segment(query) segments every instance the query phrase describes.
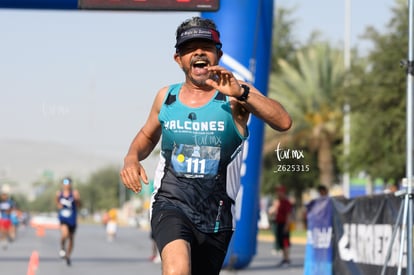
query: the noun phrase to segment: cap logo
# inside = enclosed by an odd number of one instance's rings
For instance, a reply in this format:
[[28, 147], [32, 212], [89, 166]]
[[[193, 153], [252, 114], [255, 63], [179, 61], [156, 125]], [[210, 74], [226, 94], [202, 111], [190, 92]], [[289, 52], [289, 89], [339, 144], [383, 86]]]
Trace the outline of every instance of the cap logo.
[[175, 47], [177, 47], [183, 43], [189, 40], [196, 39], [202, 39], [211, 40], [211, 41], [221, 45], [221, 43], [219, 37], [219, 32], [213, 29], [200, 27], [193, 27], [180, 33], [177, 38], [177, 42]]

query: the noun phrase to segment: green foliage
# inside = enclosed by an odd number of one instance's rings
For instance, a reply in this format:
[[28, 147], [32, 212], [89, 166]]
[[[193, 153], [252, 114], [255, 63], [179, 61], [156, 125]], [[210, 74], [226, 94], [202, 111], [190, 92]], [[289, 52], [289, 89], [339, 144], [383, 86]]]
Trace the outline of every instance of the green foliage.
[[[296, 189], [297, 194], [308, 187], [320, 183], [327, 165], [331, 165], [335, 181], [344, 170], [348, 166], [354, 174], [364, 171], [372, 177], [395, 181], [404, 177], [406, 156], [406, 107], [407, 79], [406, 72], [400, 66], [400, 60], [405, 59], [408, 51], [408, 9], [406, 1], [396, 0], [392, 10], [393, 14], [386, 33], [382, 34], [370, 26], [363, 36], [373, 44], [372, 50], [363, 57], [359, 57], [357, 49], [353, 49], [350, 72], [345, 71], [342, 49], [332, 47], [329, 43], [318, 41], [318, 33], [311, 34], [307, 44], [303, 46], [293, 43], [292, 35], [295, 21], [290, 19], [291, 11], [282, 10], [277, 13], [276, 23], [274, 35], [282, 36], [274, 39], [276, 52], [271, 59], [279, 65], [273, 65], [271, 77], [269, 95], [282, 103], [293, 118], [293, 128], [287, 133], [282, 134], [266, 129], [266, 139], [264, 152], [262, 193], [272, 192], [272, 186], [282, 182]], [[291, 173], [274, 175], [274, 151], [278, 142], [282, 142], [285, 146], [304, 149], [305, 155], [312, 157], [314, 172], [306, 175]], [[351, 137], [350, 154], [345, 163], [343, 151], [343, 119], [342, 106], [348, 102], [351, 107]], [[322, 141], [324, 145], [324, 154], [320, 151]], [[303, 162], [310, 163], [308, 156]]]
[[56, 189], [48, 189], [36, 198], [34, 201], [30, 203], [30, 211], [35, 212], [51, 212], [55, 211], [56, 207], [55, 196], [56, 193]]
[[37, 195], [34, 201], [30, 202], [30, 211], [35, 212], [52, 212], [56, 209], [55, 196], [56, 192], [59, 188], [59, 183], [54, 182], [52, 178], [42, 177], [42, 178], [33, 183], [33, 185], [36, 189], [36, 193]]
[[81, 194], [82, 202], [83, 207], [88, 209], [92, 213], [98, 210], [106, 210], [120, 205], [120, 192], [123, 192], [125, 187], [121, 184], [119, 174], [119, 168], [108, 166], [110, 167], [105, 167], [97, 171], [91, 175], [86, 185], [78, 187]]
[[281, 7], [276, 10], [275, 22], [273, 26], [272, 67], [272, 72], [279, 72], [280, 68], [278, 62], [278, 60], [282, 58], [289, 61], [291, 64], [296, 63], [295, 56], [295, 50], [299, 43], [295, 40], [293, 29], [295, 28], [296, 22], [295, 20], [291, 19], [292, 13], [296, 10], [292, 9], [288, 9]]
[[24, 211], [28, 211], [30, 208], [30, 204], [27, 197], [23, 194], [19, 193], [15, 194], [14, 194], [11, 196], [13, 200], [16, 204], [16, 207], [21, 210]]
[[400, 60], [406, 59], [405, 54], [408, 50], [408, 10], [405, 2], [399, 1], [393, 11], [394, 15], [388, 26], [389, 30], [387, 34], [381, 34], [372, 28], [367, 29], [364, 37], [371, 40], [374, 46], [367, 58], [366, 63], [363, 67], [359, 64], [353, 67], [352, 73], [352, 86], [346, 90], [352, 106], [352, 116], [350, 168], [356, 173], [362, 170], [375, 177], [379, 177], [389, 180], [397, 180], [403, 178], [405, 173], [406, 121], [406, 77], [404, 69], [400, 67]]
[[[269, 95], [282, 103], [290, 114], [293, 120], [294, 124], [288, 135], [288, 141], [295, 148], [305, 148], [310, 154], [317, 152], [317, 164], [315, 168], [319, 174], [319, 179], [315, 178], [313, 181], [329, 186], [333, 184], [336, 178], [334, 173], [336, 161], [334, 160], [333, 147], [337, 140], [341, 138], [340, 131], [342, 124], [342, 106], [338, 99], [339, 92], [344, 82], [346, 74], [344, 67], [342, 51], [333, 48], [326, 42], [314, 42], [316, 43], [299, 50], [295, 53], [298, 66], [292, 65], [283, 59], [279, 59], [280, 72], [271, 74]], [[296, 173], [291, 173], [290, 177], [296, 178]], [[274, 140], [278, 134], [274, 134]]]

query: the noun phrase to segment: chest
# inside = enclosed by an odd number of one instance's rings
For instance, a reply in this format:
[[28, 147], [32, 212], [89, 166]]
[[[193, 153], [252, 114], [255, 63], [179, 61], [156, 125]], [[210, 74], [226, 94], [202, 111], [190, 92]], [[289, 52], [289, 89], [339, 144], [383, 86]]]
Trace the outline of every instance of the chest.
[[5, 211], [11, 209], [12, 206], [10, 201], [1, 201], [0, 204], [0, 210]]
[[59, 199], [59, 203], [65, 207], [67, 208], [71, 208], [73, 206], [74, 202], [74, 198], [72, 194], [67, 195], [63, 194], [62, 194]]

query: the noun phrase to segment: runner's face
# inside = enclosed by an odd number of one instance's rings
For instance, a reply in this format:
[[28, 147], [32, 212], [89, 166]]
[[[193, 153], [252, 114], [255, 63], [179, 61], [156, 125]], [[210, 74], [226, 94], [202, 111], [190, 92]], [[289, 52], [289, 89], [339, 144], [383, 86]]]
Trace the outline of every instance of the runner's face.
[[207, 41], [201, 40], [193, 40], [195, 41], [190, 41], [184, 44], [180, 47], [178, 52], [175, 57], [177, 62], [179, 63], [185, 74], [188, 79], [193, 83], [199, 86], [205, 85], [205, 81], [210, 78], [212, 78], [212, 74], [206, 69], [210, 66], [217, 65], [219, 58], [221, 54], [221, 51], [217, 49], [215, 43]]
[[66, 184], [62, 183], [62, 187], [64, 190], [68, 190], [71, 189], [71, 184]]

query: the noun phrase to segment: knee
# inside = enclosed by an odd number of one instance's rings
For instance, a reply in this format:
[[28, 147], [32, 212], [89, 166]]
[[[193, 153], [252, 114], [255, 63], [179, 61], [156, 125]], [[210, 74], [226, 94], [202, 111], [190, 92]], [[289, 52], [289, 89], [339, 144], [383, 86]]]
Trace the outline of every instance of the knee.
[[162, 274], [165, 275], [191, 275], [191, 268], [187, 265], [181, 264], [177, 264], [177, 263], [173, 265], [164, 265], [163, 263], [162, 270]]

